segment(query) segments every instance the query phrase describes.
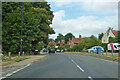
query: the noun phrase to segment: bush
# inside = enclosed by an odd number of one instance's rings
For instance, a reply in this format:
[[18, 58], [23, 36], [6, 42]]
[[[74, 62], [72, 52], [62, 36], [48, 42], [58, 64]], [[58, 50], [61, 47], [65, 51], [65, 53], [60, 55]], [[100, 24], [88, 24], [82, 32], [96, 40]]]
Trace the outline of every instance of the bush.
[[83, 38], [83, 42], [76, 45], [72, 47], [72, 50], [77, 51], [86, 51], [86, 49], [88, 49], [94, 46], [100, 46], [101, 45], [101, 41], [97, 39], [97, 38], [92, 35], [91, 37], [87, 37]]
[[81, 44], [78, 44], [74, 46], [73, 46], [72, 50], [77, 51], [83, 51], [84, 47], [85, 49], [85, 44], [83, 43], [79, 43]]
[[101, 47], [103, 47], [106, 52], [107, 48], [107, 43], [103, 43], [102, 42]]

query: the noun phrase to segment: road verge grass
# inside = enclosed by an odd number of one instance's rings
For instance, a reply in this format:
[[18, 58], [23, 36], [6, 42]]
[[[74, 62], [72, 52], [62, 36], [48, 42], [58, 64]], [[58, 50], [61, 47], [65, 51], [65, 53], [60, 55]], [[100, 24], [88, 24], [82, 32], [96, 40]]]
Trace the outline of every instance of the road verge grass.
[[[32, 63], [40, 60], [47, 57], [48, 56], [47, 54], [38, 54], [38, 55], [25, 55], [25, 56], [15, 56], [13, 57], [12, 55], [10, 58], [9, 56], [3, 56], [4, 58], [2, 59], [2, 66], [9, 66], [15, 63], [17, 65], [17, 64], [20, 65], [20, 64], [23, 65], [28, 63], [29, 64], [29, 63]], [[21, 63], [19, 64], [19, 63]]]
[[92, 53], [80, 52], [63, 52], [66, 53], [78, 54], [82, 55], [91, 56], [104, 59], [118, 62], [120, 63], [119, 58], [119, 54], [118, 53], [114, 53], [114, 55], [111, 55], [111, 53], [107, 53], [107, 56], [106, 53], [100, 54]]
[[13, 63], [22, 61], [30, 58], [31, 57], [27, 57], [21, 56], [22, 57], [15, 56], [10, 58], [7, 56], [3, 56], [6, 57], [2, 59], [2, 66], [5, 66]]
[[30, 58], [26, 57], [24, 57], [22, 58], [18, 59], [20, 58], [16, 59], [15, 58], [15, 62], [19, 62]]

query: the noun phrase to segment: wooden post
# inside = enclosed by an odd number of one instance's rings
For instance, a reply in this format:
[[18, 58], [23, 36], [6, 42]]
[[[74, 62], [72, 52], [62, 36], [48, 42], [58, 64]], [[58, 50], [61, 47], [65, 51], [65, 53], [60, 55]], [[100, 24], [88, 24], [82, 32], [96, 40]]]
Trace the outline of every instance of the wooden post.
[[8, 53], [9, 59], [11, 59], [11, 52]]
[[23, 57], [24, 55], [24, 50], [23, 52]]
[[20, 57], [20, 53], [19, 51], [18, 57]]
[[120, 59], [120, 48], [118, 51], [118, 59]]
[[107, 55], [107, 49], [106, 51], [106, 57]]
[[120, 57], [120, 50], [119, 48], [118, 57]]
[[112, 51], [112, 57], [113, 55], [113, 49]]
[[104, 57], [104, 53], [102, 49], [102, 54]]

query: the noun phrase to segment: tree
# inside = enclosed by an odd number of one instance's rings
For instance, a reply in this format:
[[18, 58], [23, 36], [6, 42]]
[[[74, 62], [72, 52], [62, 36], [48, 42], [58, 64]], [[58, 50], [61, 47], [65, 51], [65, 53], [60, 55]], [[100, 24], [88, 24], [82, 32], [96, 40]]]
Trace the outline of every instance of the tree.
[[108, 32], [111, 30], [113, 30], [112, 26], [111, 28], [110, 26], [107, 31]]
[[65, 36], [65, 43], [66, 43], [69, 41], [69, 37], [71, 39], [76, 37], [71, 33], [67, 33]]
[[98, 35], [98, 39], [101, 40], [102, 40], [102, 38], [104, 34], [102, 33]]
[[81, 43], [79, 44], [78, 44], [72, 47], [74, 48], [71, 48], [75, 51], [83, 51], [83, 50], [86, 46], [86, 44], [85, 43]]
[[[48, 38], [48, 34], [53, 34], [55, 33], [54, 30], [48, 25], [52, 24], [52, 20], [54, 16], [53, 17], [53, 13], [50, 9], [50, 5], [46, 3], [48, 2], [43, 3], [43, 2], [34, 3], [29, 2], [25, 2], [24, 4], [23, 13], [23, 27], [22, 31], [23, 31], [22, 35], [23, 43], [23, 50], [26, 52], [30, 50], [30, 49], [33, 50], [37, 48], [35, 47], [39, 45], [37, 44], [42, 41], [45, 43], [47, 43]], [[3, 19], [3, 26], [2, 33], [3, 39], [2, 37], [3, 47], [3, 51], [15, 53], [19, 52], [20, 47], [21, 29], [21, 25], [22, 7], [22, 3], [18, 2], [12, 2], [10, 3], [6, 2], [2, 4], [3, 13], [2, 11], [3, 16], [2, 21]]]
[[109, 43], [102, 43], [101, 45], [104, 49], [106, 52], [107, 48], [107, 44]]
[[117, 42], [117, 38], [109, 37], [109, 43], [116, 43]]
[[120, 31], [118, 31], [116, 38], [115, 36], [116, 42], [120, 43]]
[[60, 32], [55, 40], [55, 42], [56, 42], [60, 41], [64, 39], [64, 37]]
[[92, 36], [83, 38], [83, 42], [78, 44], [74, 46], [73, 46], [72, 50], [77, 51], [86, 51], [86, 49], [88, 49], [94, 46], [100, 46], [101, 45], [101, 41], [97, 39], [93, 34]]

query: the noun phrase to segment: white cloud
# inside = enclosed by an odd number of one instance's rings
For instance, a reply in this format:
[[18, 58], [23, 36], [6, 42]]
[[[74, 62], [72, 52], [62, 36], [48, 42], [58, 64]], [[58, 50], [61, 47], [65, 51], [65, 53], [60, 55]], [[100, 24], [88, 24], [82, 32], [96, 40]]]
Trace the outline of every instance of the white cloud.
[[79, 2], [83, 3], [83, 4], [82, 8], [88, 11], [100, 11], [104, 13], [105, 11], [105, 13], [108, 12], [115, 12], [118, 8], [118, 1], [120, 0], [47, 0], [50, 2], [54, 2], [54, 4], [58, 7], [62, 7], [67, 5], [67, 6], [71, 4], [72, 3], [73, 5], [73, 2]]
[[[109, 27], [113, 27], [115, 29], [119, 28], [117, 26], [118, 22], [117, 24], [118, 19], [117, 21], [117, 16], [107, 16], [103, 18], [102, 19], [96, 16], [81, 16], [76, 19], [66, 20], [62, 20], [62, 17], [65, 17], [65, 11], [63, 10], [61, 10], [53, 14], [56, 16], [54, 17], [52, 26], [54, 30], [58, 33], [62, 33], [64, 35], [69, 32], [72, 32], [77, 38], [79, 34], [82, 34], [82, 36], [88, 36], [94, 34], [92, 35], [96, 35], [102, 32], [105, 32], [108, 28]], [[58, 35], [53, 35], [52, 38], [54, 38]]]
[[53, 34], [48, 36], [50, 37], [48, 38], [55, 39], [56, 38], [58, 34]]
[[118, 3], [116, 2], [96, 2], [92, 1], [94, 2], [83, 2], [83, 7], [82, 8], [88, 11], [102, 11], [100, 12], [105, 13], [108, 12], [106, 13], [111, 12], [117, 12], [118, 7]]

